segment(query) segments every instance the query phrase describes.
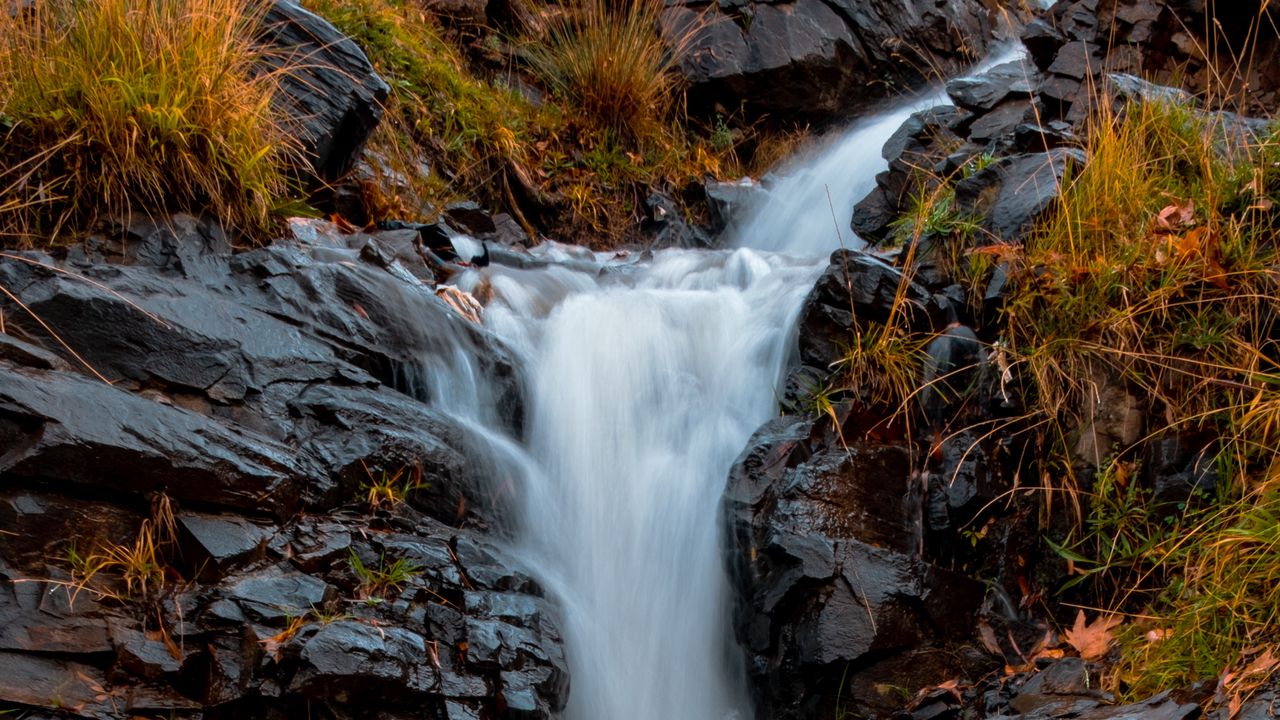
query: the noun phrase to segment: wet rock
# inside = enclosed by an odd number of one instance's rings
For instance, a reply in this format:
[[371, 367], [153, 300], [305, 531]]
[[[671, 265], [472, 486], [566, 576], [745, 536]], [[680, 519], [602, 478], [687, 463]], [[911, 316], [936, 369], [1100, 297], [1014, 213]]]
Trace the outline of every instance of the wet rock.
[[990, 504], [1009, 489], [1008, 482], [1001, 478], [997, 471], [998, 465], [992, 460], [990, 451], [981, 435], [967, 430], [949, 436], [939, 444], [928, 478], [927, 523], [930, 530], [936, 532], [972, 525], [979, 512], [990, 508]]
[[[402, 473], [406, 478], [420, 472], [423, 485], [408, 495], [409, 502], [438, 520], [456, 525], [465, 522], [495, 523], [508, 515], [497, 494], [497, 474], [488, 466], [479, 444], [472, 446], [459, 426], [438, 411], [402, 395], [381, 389], [314, 386], [302, 391], [288, 406], [296, 421], [293, 442], [329, 470], [334, 483], [321, 492], [313, 485], [317, 508], [330, 508], [348, 501], [357, 494], [359, 487], [384, 473]], [[464, 455], [474, 449], [474, 458]]]
[[147, 680], [156, 680], [177, 674], [181, 669], [181, 658], [176, 656], [159, 636], [149, 636], [138, 630], [116, 623], [111, 626], [112, 643], [117, 651], [116, 661], [119, 667], [137, 677]]
[[704, 185], [705, 198], [711, 213], [711, 228], [713, 233], [718, 233], [724, 230], [737, 213], [748, 207], [763, 194], [762, 186], [750, 178], [744, 178], [739, 180], [725, 182], [709, 180]]
[[956, 184], [956, 202], [958, 207], [982, 219], [982, 225], [996, 237], [1010, 241], [1016, 240], [1049, 210], [1059, 195], [1063, 179], [1070, 168], [1082, 165], [1086, 160], [1082, 151], [1074, 148], [1054, 148], [1044, 153], [1032, 153], [1011, 158], [990, 167]]
[[300, 617], [314, 609], [322, 608], [337, 597], [335, 589], [320, 579], [297, 572], [284, 566], [270, 570], [260, 571], [230, 580], [224, 585], [226, 597], [233, 600], [250, 616], [266, 622], [278, 622], [290, 617]]
[[323, 181], [335, 180], [350, 168], [380, 119], [390, 88], [378, 75], [360, 47], [326, 21], [291, 0], [275, 0], [268, 7], [261, 24], [261, 37], [279, 52], [266, 54], [268, 58], [288, 59], [297, 65], [282, 80], [283, 91], [276, 101], [283, 104], [300, 126], [299, 136], [317, 177]]
[[1201, 715], [1200, 705], [1193, 703], [1182, 703], [1170, 697], [1170, 693], [1166, 692], [1143, 702], [1120, 706], [1102, 706], [1073, 716], [1079, 720], [1191, 720]]
[[0, 457], [0, 472], [11, 477], [38, 478], [133, 493], [168, 492], [174, 497], [200, 504], [287, 515], [297, 508], [306, 477], [291, 450], [266, 439], [245, 437], [202, 415], [150, 401], [97, 380], [64, 372], [35, 370], [0, 361], [0, 447], [8, 448]]
[[645, 202], [646, 215], [641, 224], [641, 230], [650, 238], [651, 248], [705, 248], [711, 246], [711, 239], [702, 229], [687, 222], [675, 201], [665, 195], [656, 192], [649, 195]]
[[983, 112], [992, 110], [995, 106], [1012, 97], [1029, 97], [1039, 84], [1039, 73], [1019, 60], [997, 66], [977, 77], [953, 79], [946, 84], [947, 93], [955, 104], [970, 111]]
[[[51, 653], [73, 655], [89, 655], [111, 652], [112, 646], [102, 613], [96, 612], [87, 598], [80, 612], [72, 614], [54, 613], [26, 609], [16, 604], [11, 604], [0, 601], [0, 651], [17, 651], [35, 653]], [[46, 592], [65, 592], [61, 588], [49, 587]]]
[[5, 652], [0, 652], [0, 698], [7, 702], [83, 718], [98, 720], [113, 720], [119, 717], [120, 697], [110, 690], [103, 672], [92, 666], [66, 660]]
[[[912, 500], [912, 478], [907, 454], [900, 448], [860, 442], [820, 450], [809, 445], [816, 420], [783, 417], [760, 429], [731, 472], [725, 499], [735, 589], [743, 608], [736, 620], [737, 635], [748, 651], [748, 666], [760, 711], [774, 718], [815, 717], [835, 711], [831, 698], [843, 681], [858, 681], [868, 688], [888, 679], [869, 670], [849, 672], [849, 668], [866, 668], [870, 663], [971, 632], [972, 615], [983, 597], [981, 585], [919, 562], [918, 507]], [[846, 697], [844, 702], [876, 703], [876, 697]], [[892, 673], [890, 663], [879, 667]]]
[[394, 703], [408, 701], [426, 694], [440, 681], [437, 672], [431, 663], [424, 637], [401, 628], [381, 628], [349, 620], [340, 620], [322, 625], [315, 633], [294, 641], [298, 646], [299, 666], [290, 684], [290, 691], [318, 698], [330, 698], [340, 694], [366, 698], [376, 698]]
[[237, 516], [188, 513], [177, 514], [176, 520], [182, 545], [183, 559], [201, 571], [207, 579], [217, 579], [225, 576], [234, 566], [261, 558], [272, 531]]
[[967, 0], [940, 5], [932, 2], [897, 3], [884, 0], [792, 0], [776, 3], [751, 0], [710, 6], [692, 0], [670, 4], [662, 19], [664, 30], [670, 38], [694, 28], [693, 38], [679, 65], [690, 84], [689, 98], [692, 109], [698, 113], [733, 112], [745, 105], [749, 117], [794, 118], [823, 121], [871, 95], [888, 96], [905, 87], [914, 87], [926, 80], [918, 68], [933, 68], [950, 75], [984, 52], [992, 36], [993, 18], [979, 1]]
[[[855, 316], [859, 322], [885, 322], [888, 318], [902, 280], [901, 271], [875, 255], [851, 250], [838, 250], [832, 255], [830, 264], [805, 302], [800, 321], [800, 359], [802, 364], [816, 368], [825, 368], [840, 357], [848, 344], [847, 334]], [[944, 325], [946, 313], [938, 298], [913, 282], [905, 292], [903, 312], [912, 328], [926, 330]]]
[[1145, 424], [1144, 404], [1131, 387], [1110, 368], [1099, 366], [1090, 369], [1089, 390], [1085, 393], [1084, 406], [1079, 411], [1084, 423], [1072, 449], [1072, 453], [1078, 461], [1091, 468], [1100, 468], [1113, 449], [1130, 447], [1141, 438]]
[[956, 324], [948, 327], [926, 347], [926, 357], [922, 379], [921, 402], [929, 419], [941, 420], [941, 414], [947, 406], [958, 401], [970, 391], [975, 381], [983, 347], [973, 329]]

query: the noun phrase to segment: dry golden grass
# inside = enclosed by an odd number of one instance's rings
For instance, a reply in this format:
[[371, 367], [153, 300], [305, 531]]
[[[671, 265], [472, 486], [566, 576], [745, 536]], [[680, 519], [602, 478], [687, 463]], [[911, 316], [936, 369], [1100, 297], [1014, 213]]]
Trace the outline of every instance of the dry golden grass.
[[690, 28], [683, 36], [665, 39], [659, 34], [658, 21], [664, 5], [660, 0], [638, 0], [622, 3], [605, 0], [578, 0], [569, 6], [569, 11], [552, 19], [545, 37], [530, 42], [530, 58], [535, 68], [552, 89], [581, 111], [587, 119], [603, 128], [632, 137], [643, 137], [668, 115], [674, 98], [672, 69], [697, 28]]
[[264, 6], [260, 0], [34, 0], [20, 13], [0, 12], [0, 231], [13, 240], [58, 242], [67, 230], [80, 230], [105, 215], [180, 210], [211, 213], [233, 228], [259, 236], [269, 229], [275, 204], [289, 192], [287, 169], [299, 158], [298, 146], [272, 102], [283, 71], [261, 72], [262, 49], [252, 39]]

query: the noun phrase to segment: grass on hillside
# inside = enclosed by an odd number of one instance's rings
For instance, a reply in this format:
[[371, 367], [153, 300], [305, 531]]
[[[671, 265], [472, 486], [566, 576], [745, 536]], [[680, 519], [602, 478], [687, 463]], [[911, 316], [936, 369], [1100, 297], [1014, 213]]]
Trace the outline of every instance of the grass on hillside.
[[64, 231], [82, 230], [104, 216], [134, 212], [209, 211], [234, 228], [261, 239], [273, 224], [273, 208], [289, 193], [288, 168], [299, 156], [298, 146], [273, 102], [282, 72], [258, 72], [263, 50], [251, 40], [264, 6], [257, 0], [33, 0], [20, 12], [0, 12], [0, 235], [6, 243], [65, 241]]
[[[618, 243], [636, 228], [649, 185], [675, 186], [728, 172], [735, 167], [734, 145], [715, 141], [715, 129], [692, 126], [678, 115], [678, 91], [669, 73], [673, 57], [656, 30], [656, 2], [620, 4], [586, 0], [550, 23], [546, 35], [504, 39], [492, 34], [482, 44], [485, 53], [506, 57], [502, 69], [487, 68], [460, 48], [456, 38], [414, 0], [312, 0], [308, 5], [357, 41], [394, 89], [387, 118], [370, 145], [385, 163], [365, 189], [365, 205], [371, 221], [390, 217], [430, 220], [450, 201], [474, 197], [489, 208], [511, 210], [531, 234], [551, 226], [563, 233], [558, 239], [600, 247]], [[545, 85], [546, 94], [528, 90], [530, 79]]]
[[662, 3], [649, 1], [619, 3], [608, 0], [579, 0], [569, 12], [554, 18], [545, 37], [530, 43], [529, 56], [534, 68], [554, 91], [603, 129], [634, 138], [642, 138], [655, 132], [668, 115], [674, 100], [672, 70], [696, 28], [690, 30], [669, 44], [658, 34], [659, 17], [663, 9]]
[[[1276, 432], [1280, 430], [1279, 295], [1277, 288], [1276, 200], [1280, 198], [1280, 143], [1274, 135], [1251, 138], [1228, 120], [1179, 105], [1151, 102], [1132, 105], [1120, 115], [1101, 112], [1088, 132], [1088, 163], [1066, 182], [1058, 208], [1030, 235], [1016, 260], [1016, 288], [1006, 313], [1005, 336], [1027, 379], [1035, 411], [1048, 428], [1041, 473], [1055, 479], [1045, 495], [1065, 494], [1084, 510], [1083, 523], [1062, 552], [1104, 605], [1135, 617], [1113, 685], [1133, 698], [1245, 667], [1264, 652], [1280, 652], [1280, 606], [1274, 591], [1280, 575], [1280, 467]], [[1110, 447], [1099, 466], [1076, 452], [1079, 431], [1093, 420], [1090, 407], [1102, 384], [1119, 387], [1138, 400], [1146, 425], [1132, 446]], [[1147, 447], [1168, 437], [1203, 438], [1208, 487], [1163, 500], [1140, 482]]]

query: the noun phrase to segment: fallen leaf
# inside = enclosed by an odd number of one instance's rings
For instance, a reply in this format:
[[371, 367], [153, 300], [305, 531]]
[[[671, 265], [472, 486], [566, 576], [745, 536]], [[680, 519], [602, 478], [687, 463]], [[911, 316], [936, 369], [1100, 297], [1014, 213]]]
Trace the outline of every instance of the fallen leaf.
[[979, 620], [978, 625], [979, 638], [985, 648], [994, 655], [999, 656], [1003, 656], [1003, 652], [997, 640], [994, 630], [985, 621]]
[[1097, 660], [1105, 656], [1114, 638], [1112, 630], [1123, 622], [1120, 618], [1113, 616], [1102, 616], [1087, 624], [1083, 610], [1079, 610], [1073, 628], [1064, 632], [1064, 640], [1076, 650], [1081, 658], [1085, 660]]
[[1242, 695], [1237, 692], [1230, 697], [1228, 703], [1228, 716], [1229, 720], [1237, 717], [1243, 707], [1244, 701]]
[[1171, 230], [1177, 227], [1190, 225], [1194, 220], [1194, 201], [1189, 200], [1184, 204], [1180, 205], [1176, 204], [1169, 205], [1161, 210], [1157, 217], [1157, 224], [1161, 229]]

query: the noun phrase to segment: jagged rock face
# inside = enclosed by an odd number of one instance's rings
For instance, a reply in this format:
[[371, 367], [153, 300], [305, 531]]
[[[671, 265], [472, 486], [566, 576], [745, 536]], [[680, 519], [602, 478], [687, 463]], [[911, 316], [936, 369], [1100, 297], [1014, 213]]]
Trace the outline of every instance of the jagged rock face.
[[[0, 707], [66, 717], [115, 718], [124, 713], [181, 717], [291, 718], [323, 704], [334, 717], [558, 718], [569, 687], [555, 608], [498, 540], [510, 513], [491, 484], [498, 475], [473, 430], [428, 401], [448, 391], [450, 357], [469, 356], [478, 404], [500, 408], [490, 420], [518, 432], [522, 389], [506, 349], [434, 296], [431, 267], [401, 231], [341, 239], [309, 224], [294, 233], [309, 239], [233, 255], [220, 231], [193, 218], [179, 217], [164, 225], [140, 223], [58, 260], [36, 253], [0, 262], [0, 283], [46, 324], [6, 302], [0, 350]], [[176, 507], [164, 584], [120, 601], [93, 591], [126, 592], [111, 570], [81, 592], [66, 584], [76, 561], [109, 542], [131, 547], [160, 492]], [[405, 467], [419, 467], [422, 485], [394, 511], [357, 501], [361, 483]], [[369, 602], [355, 567], [381, 568], [398, 560], [416, 570]]]
[[[1064, 74], [1082, 79], [1087, 61], [1096, 70], [1136, 74], [1162, 85], [1179, 84], [1187, 91], [1233, 102], [1244, 101], [1243, 111], [1265, 111], [1275, 107], [1276, 94], [1280, 89], [1280, 68], [1275, 61], [1280, 49], [1280, 39], [1275, 32], [1277, 10], [1261, 0], [1175, 0], [1167, 3], [1150, 0], [1079, 0], [1058, 2], [1033, 31], [1027, 45], [1041, 68], [1055, 67]], [[1071, 45], [1061, 47], [1054, 37], [1066, 39]], [[1242, 52], [1256, 40], [1257, 46]]]
[[291, 67], [283, 78], [281, 95], [277, 98], [296, 123], [299, 137], [317, 178], [322, 181], [336, 180], [352, 166], [381, 118], [390, 88], [378, 75], [360, 47], [326, 20], [310, 12], [292, 0], [277, 0], [270, 4], [262, 19], [261, 37], [273, 50], [266, 56], [269, 63], [287, 62]]
[[932, 0], [721, 0], [715, 4], [700, 0], [684, 0], [670, 6], [663, 17], [664, 32], [673, 39], [693, 33], [679, 66], [689, 83], [689, 105], [694, 112], [736, 114], [744, 110], [748, 118], [794, 119], [820, 122], [834, 118], [875, 98], [892, 96], [932, 78], [949, 75], [986, 54], [996, 24], [991, 4], [978, 0], [962, 0], [943, 3]]
[[[982, 437], [954, 434], [923, 459], [916, 447], [926, 440], [906, 434], [905, 417], [884, 423], [891, 409], [868, 407], [853, 389], [829, 397], [831, 413], [814, 413], [804, 378], [824, 378], [847, 347], [855, 325], [884, 321], [901, 281], [900, 270], [867, 253], [837, 250], [807, 299], [799, 317], [798, 366], [790, 374], [783, 406], [791, 412], [760, 427], [731, 470], [724, 501], [728, 554], [738, 601], [735, 628], [747, 655], [749, 676], [761, 717], [777, 719], [835, 717], [840, 706], [868, 717], [889, 716], [901, 701], [884, 687], [917, 688], [990, 669], [983, 652], [966, 646], [985, 593], [981, 583], [945, 568], [955, 557], [956, 530], [990, 514], [990, 500], [1009, 489], [1011, 480]], [[990, 378], [971, 331], [955, 323], [960, 311], [947, 299], [913, 283], [902, 294], [910, 326], [919, 333], [937, 333], [928, 361], [934, 373], [968, 374], [966, 385], [986, 386]], [[979, 393], [965, 393], [965, 403], [956, 402], [958, 393], [921, 403], [941, 418], [963, 418], [965, 413], [1000, 412]]]
[[833, 440], [829, 420], [786, 416], [761, 427], [732, 471], [725, 500], [735, 583], [742, 604], [737, 623], [739, 639], [747, 651], [749, 672], [762, 716], [776, 719], [832, 717], [841, 703], [871, 717], [889, 714], [900, 699], [878, 693], [877, 686], [923, 687], [983, 663], [979, 654], [970, 659], [943, 649], [948, 641], [968, 637], [983, 596], [982, 584], [921, 561], [920, 489], [906, 447], [854, 439], [846, 447]]

